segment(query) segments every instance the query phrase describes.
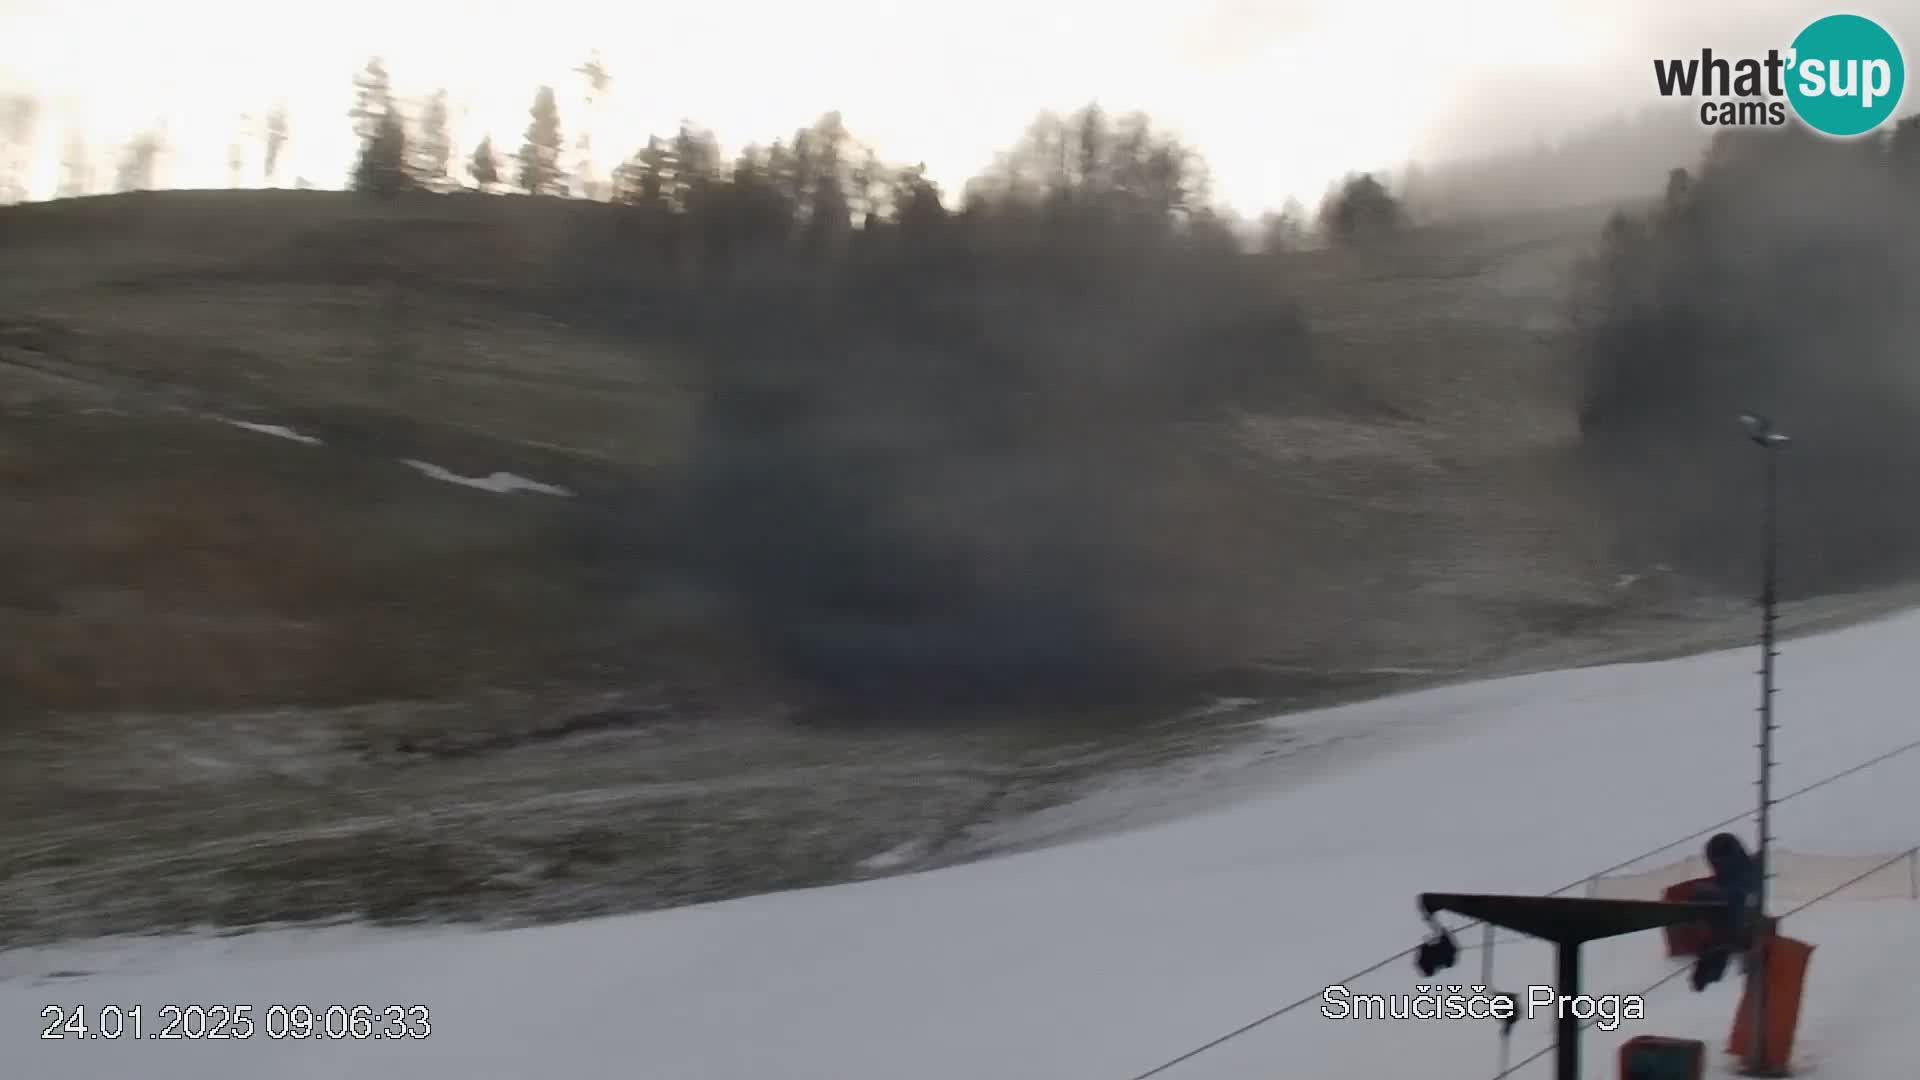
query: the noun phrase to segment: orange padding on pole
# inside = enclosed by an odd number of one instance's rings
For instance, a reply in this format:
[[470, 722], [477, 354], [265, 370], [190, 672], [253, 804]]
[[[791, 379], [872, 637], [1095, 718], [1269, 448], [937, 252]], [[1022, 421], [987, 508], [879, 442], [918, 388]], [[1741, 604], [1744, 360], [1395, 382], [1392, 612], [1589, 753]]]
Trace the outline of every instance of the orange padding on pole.
[[[1669, 925], [1663, 929], [1668, 957], [1697, 956], [1710, 931], [1704, 923]], [[1694, 887], [1715, 883], [1711, 876], [1677, 883], [1663, 890], [1662, 900], [1670, 902], [1684, 902], [1690, 899]]]
[[1727, 1053], [1740, 1057], [1749, 1070], [1784, 1076], [1789, 1068], [1807, 970], [1813, 946], [1793, 938], [1776, 935], [1762, 938], [1762, 944], [1767, 950], [1764, 967], [1767, 980], [1765, 1061], [1753, 1062], [1753, 989], [1751, 975], [1742, 995], [1727, 1046]]

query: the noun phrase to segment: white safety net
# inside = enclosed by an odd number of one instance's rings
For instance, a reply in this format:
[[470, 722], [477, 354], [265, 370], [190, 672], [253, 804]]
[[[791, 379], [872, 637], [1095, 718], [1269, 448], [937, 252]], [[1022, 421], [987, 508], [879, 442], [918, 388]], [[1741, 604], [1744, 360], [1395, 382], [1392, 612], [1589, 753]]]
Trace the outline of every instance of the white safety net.
[[[1913, 853], [1888, 852], [1854, 855], [1808, 854], [1775, 847], [1770, 853], [1769, 908], [1776, 902], [1809, 900], [1832, 892], [1831, 900], [1920, 899], [1920, 866]], [[1709, 877], [1712, 873], [1703, 855], [1693, 856], [1640, 872], [1623, 872], [1590, 880], [1585, 894], [1597, 898], [1659, 900], [1667, 887], [1688, 880]]]

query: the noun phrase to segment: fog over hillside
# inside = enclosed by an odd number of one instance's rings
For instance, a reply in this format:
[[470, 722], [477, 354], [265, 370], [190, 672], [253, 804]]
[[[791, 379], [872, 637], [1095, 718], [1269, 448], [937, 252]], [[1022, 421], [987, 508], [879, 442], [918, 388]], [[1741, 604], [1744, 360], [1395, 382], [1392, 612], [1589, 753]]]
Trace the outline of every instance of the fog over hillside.
[[[1123, 12], [1097, 0], [995, 1], [918, 22], [881, 3], [568, 6], [549, 12], [355, 0], [325, 12], [218, 0], [151, 6], [0, 0], [1, 187], [0, 372], [0, 633], [0, 876], [0, 934], [12, 939], [317, 918], [554, 920], [840, 881], [979, 857], [1032, 812], [1231, 744], [1306, 706], [1420, 686], [1743, 643], [1753, 634], [1760, 465], [1734, 418], [1766, 410], [1792, 433], [1784, 568], [1797, 626], [1864, 616], [1910, 600], [1920, 518], [1903, 495], [1920, 401], [1911, 361], [1920, 278], [1920, 120], [1847, 143], [1773, 129], [1710, 142], [1694, 102], [1658, 99], [1653, 60], [1781, 47], [1821, 9], [1789, 5], [1546, 2], [1211, 3]], [[1911, 40], [1915, 11], [1887, 16]]]

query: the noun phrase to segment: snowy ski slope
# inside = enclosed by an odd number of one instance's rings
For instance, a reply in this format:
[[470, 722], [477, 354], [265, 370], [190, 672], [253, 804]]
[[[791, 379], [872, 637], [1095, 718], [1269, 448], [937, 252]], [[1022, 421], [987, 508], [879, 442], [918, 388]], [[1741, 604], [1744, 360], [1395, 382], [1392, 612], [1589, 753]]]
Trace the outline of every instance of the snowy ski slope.
[[[1559, 672], [1430, 691], [1274, 722], [1325, 749], [1267, 762], [1256, 746], [1202, 812], [1128, 831], [925, 874], [551, 927], [496, 932], [328, 930], [93, 943], [0, 953], [0, 1013], [8, 1026], [3, 1075], [31, 1080], [122, 1077], [141, 1080], [509, 1080], [1125, 1080], [1419, 941], [1415, 896], [1422, 890], [1539, 892], [1558, 888], [1751, 806], [1756, 656], [1745, 650], [1665, 662]], [[1800, 1050], [1823, 1080], [1911, 1075], [1917, 1052], [1905, 1018], [1920, 1004], [1909, 969], [1920, 950], [1920, 903], [1838, 899], [1789, 918], [1787, 930], [1816, 944]], [[1920, 648], [1920, 615], [1909, 614], [1783, 646], [1776, 791], [1789, 792], [1918, 738], [1908, 683]], [[1499, 1061], [1492, 1021], [1327, 1020], [1314, 1002], [1161, 1074], [1175, 1080], [1492, 1077]], [[429, 1006], [434, 1033], [420, 1041], [165, 1041], [39, 1040], [43, 1005], [143, 1005], [149, 1018], [167, 1004], [188, 1005]], [[1795, 797], [1777, 809], [1776, 836], [1795, 851], [1841, 854], [1899, 851], [1920, 840], [1920, 750]], [[1587, 1075], [1613, 1076], [1612, 1045], [1637, 1032], [1723, 1040], [1737, 993], [1736, 977], [1695, 996], [1681, 976], [1646, 996], [1644, 1021], [1587, 1036]], [[1592, 993], [1630, 993], [1671, 972], [1653, 934], [1588, 947], [1585, 978]], [[1519, 942], [1494, 949], [1495, 987], [1521, 990], [1551, 974], [1546, 950]], [[1409, 993], [1421, 980], [1404, 959], [1350, 984], [1361, 993]], [[1551, 1043], [1549, 1019], [1517, 1026], [1513, 1061]], [[1481, 955], [1469, 949], [1448, 981], [1479, 982]], [[1550, 1076], [1545, 1058], [1515, 1075]]]

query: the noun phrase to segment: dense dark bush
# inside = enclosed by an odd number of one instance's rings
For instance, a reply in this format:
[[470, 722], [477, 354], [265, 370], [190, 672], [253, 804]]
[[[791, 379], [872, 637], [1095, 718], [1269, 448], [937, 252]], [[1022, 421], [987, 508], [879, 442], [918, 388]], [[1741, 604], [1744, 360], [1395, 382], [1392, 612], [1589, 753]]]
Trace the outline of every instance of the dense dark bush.
[[1330, 242], [1348, 246], [1378, 243], [1398, 233], [1406, 225], [1406, 216], [1400, 201], [1375, 177], [1371, 173], [1349, 176], [1328, 194], [1319, 211], [1319, 228]]

